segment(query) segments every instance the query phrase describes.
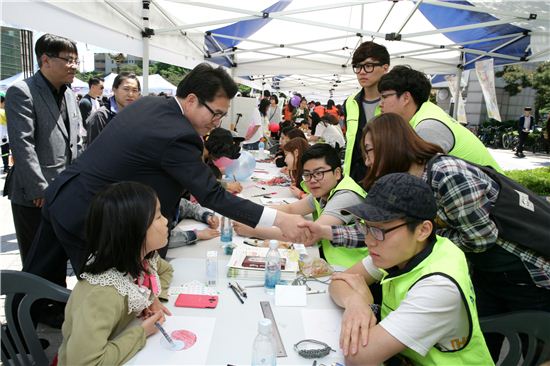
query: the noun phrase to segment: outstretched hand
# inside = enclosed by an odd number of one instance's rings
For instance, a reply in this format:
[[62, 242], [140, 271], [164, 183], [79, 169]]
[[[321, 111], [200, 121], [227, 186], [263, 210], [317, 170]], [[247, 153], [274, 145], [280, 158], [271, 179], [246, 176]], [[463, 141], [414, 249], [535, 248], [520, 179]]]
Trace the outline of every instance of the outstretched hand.
[[293, 214], [289, 214], [278, 210], [275, 222], [275, 226], [279, 227], [282, 233], [284, 238], [290, 241], [297, 243], [305, 243], [310, 241], [311, 234], [308, 228], [304, 224], [306, 221], [302, 216]]
[[332, 233], [330, 225], [322, 225], [315, 222], [309, 221], [305, 221], [301, 223], [298, 226], [309, 231], [309, 235], [308, 240], [303, 243], [307, 246], [311, 246], [316, 244], [319, 240], [323, 239], [327, 239], [332, 240]]

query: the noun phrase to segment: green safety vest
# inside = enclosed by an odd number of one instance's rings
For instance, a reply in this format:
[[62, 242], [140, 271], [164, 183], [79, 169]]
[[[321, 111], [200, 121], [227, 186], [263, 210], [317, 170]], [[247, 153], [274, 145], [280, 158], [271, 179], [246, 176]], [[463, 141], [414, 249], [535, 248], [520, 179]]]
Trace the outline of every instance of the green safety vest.
[[[345, 102], [346, 110], [346, 147], [343, 168], [343, 172], [344, 176], [350, 176], [352, 158], [353, 154], [356, 137], [357, 131], [358, 133], [359, 116], [360, 115], [359, 106], [356, 100], [357, 95], [362, 92], [360, 90], [357, 94], [349, 96]], [[375, 116], [381, 115], [381, 110], [378, 104], [375, 109]]]
[[[320, 243], [322, 247], [324, 255], [329, 264], [341, 266], [348, 268], [352, 266], [360, 260], [368, 255], [368, 250], [366, 246], [358, 248], [335, 247], [328, 239], [322, 239]], [[330, 191], [327, 201], [331, 199], [335, 192], [342, 190], [347, 190], [352, 191], [364, 198], [368, 195], [350, 176], [344, 176], [337, 186]], [[321, 216], [323, 211], [317, 199], [314, 197], [315, 210], [312, 215], [315, 221]], [[302, 181], [301, 186], [307, 194], [309, 191], [304, 181]]]
[[381, 281], [383, 301], [381, 315], [383, 320], [392, 311], [398, 308], [400, 304], [406, 297], [409, 290], [421, 279], [434, 275], [441, 275], [448, 278], [457, 285], [464, 303], [466, 307], [469, 319], [469, 333], [468, 337], [451, 341], [454, 349], [450, 350], [440, 350], [437, 345], [431, 348], [425, 357], [408, 348], [399, 353], [412, 361], [416, 365], [494, 365], [480, 328], [475, 303], [475, 295], [469, 275], [468, 266], [464, 253], [448, 239], [438, 236], [431, 253], [415, 267], [404, 273], [391, 278], [386, 271], [382, 270], [384, 275]]
[[502, 174], [503, 171], [480, 140], [469, 130], [451, 117], [442, 109], [431, 102], [426, 101], [408, 123], [416, 130], [417, 125], [424, 120], [429, 119], [438, 120], [447, 126], [452, 132], [454, 139], [454, 145], [448, 153], [449, 154], [483, 166], [490, 166]]

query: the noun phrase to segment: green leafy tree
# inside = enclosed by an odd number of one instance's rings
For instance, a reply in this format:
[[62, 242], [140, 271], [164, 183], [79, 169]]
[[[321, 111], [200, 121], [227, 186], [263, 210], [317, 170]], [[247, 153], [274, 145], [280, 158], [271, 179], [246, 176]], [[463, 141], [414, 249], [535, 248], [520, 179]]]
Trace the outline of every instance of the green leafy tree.
[[77, 71], [76, 75], [75, 75], [78, 79], [87, 83], [90, 78], [93, 77], [104, 77], [104, 73], [95, 71], [82, 73], [78, 71]]
[[535, 106], [537, 111], [550, 111], [550, 62], [546, 61], [548, 62], [541, 63], [533, 74], [532, 77], [532, 86], [536, 91]]
[[531, 83], [531, 79], [532, 73], [526, 70], [522, 67], [518, 65], [510, 65], [504, 67], [502, 71], [495, 72], [495, 76], [501, 77], [506, 81], [506, 85], [504, 88], [510, 96], [518, 95], [524, 88], [532, 86]]
[[156, 62], [149, 65], [149, 74], [159, 74], [165, 79], [174, 85], [177, 86], [183, 78], [190, 70], [182, 67], [172, 65], [159, 62]]

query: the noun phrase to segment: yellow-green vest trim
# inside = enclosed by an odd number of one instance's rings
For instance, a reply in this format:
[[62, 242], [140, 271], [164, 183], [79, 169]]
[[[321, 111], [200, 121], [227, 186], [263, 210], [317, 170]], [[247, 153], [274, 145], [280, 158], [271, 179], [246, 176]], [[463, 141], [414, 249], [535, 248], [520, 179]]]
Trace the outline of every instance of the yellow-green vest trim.
[[[329, 240], [324, 239], [320, 241], [324, 255], [329, 264], [342, 266], [348, 268], [352, 266], [360, 260], [368, 255], [368, 251], [367, 247], [355, 248], [339, 247], [333, 246]], [[363, 198], [365, 198], [367, 194], [350, 176], [344, 176], [334, 189], [330, 190], [327, 200], [328, 202], [337, 191], [346, 190], [354, 192]], [[312, 215], [315, 221], [322, 215], [323, 210], [317, 199], [313, 196], [314, 200], [315, 210]], [[301, 186], [307, 194], [309, 192], [307, 186], [303, 180]]]
[[[358, 129], [360, 111], [359, 110], [359, 105], [356, 99], [361, 90], [354, 95], [349, 96], [345, 102], [346, 116], [346, 147], [343, 168], [344, 176], [350, 176], [351, 166], [356, 136]], [[375, 109], [375, 116], [381, 115], [381, 109], [378, 104]]]
[[438, 120], [447, 126], [452, 133], [454, 138], [454, 145], [448, 154], [484, 166], [490, 166], [502, 174], [503, 171], [480, 140], [469, 130], [455, 120], [442, 109], [431, 102], [426, 101], [408, 123], [415, 129], [420, 122], [427, 119]]
[[383, 320], [392, 311], [398, 308], [400, 304], [406, 297], [409, 290], [419, 281], [429, 276], [438, 275], [446, 277], [456, 285], [461, 295], [462, 300], [465, 305], [469, 319], [469, 334], [467, 338], [451, 343], [457, 347], [452, 350], [446, 350], [438, 349], [437, 345], [431, 348], [425, 357], [408, 348], [399, 353], [412, 361], [414, 365], [494, 365], [480, 328], [475, 303], [475, 296], [469, 273], [466, 259], [464, 253], [448, 239], [438, 236], [436, 242], [428, 255], [410, 270], [392, 277], [385, 271], [381, 282], [383, 301], [381, 315]]

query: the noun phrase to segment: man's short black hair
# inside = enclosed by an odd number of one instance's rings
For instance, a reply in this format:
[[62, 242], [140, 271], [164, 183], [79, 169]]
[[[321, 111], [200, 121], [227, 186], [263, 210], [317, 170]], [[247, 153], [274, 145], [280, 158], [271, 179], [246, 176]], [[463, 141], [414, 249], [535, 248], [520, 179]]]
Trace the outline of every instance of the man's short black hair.
[[338, 151], [330, 145], [325, 143], [319, 143], [312, 146], [305, 151], [302, 156], [300, 162], [303, 167], [307, 161], [314, 159], [319, 159], [324, 158], [325, 162], [334, 170], [337, 168], [341, 168], [341, 160]]
[[431, 90], [431, 84], [425, 73], [413, 69], [407, 65], [397, 65], [390, 72], [382, 76], [378, 84], [378, 91], [381, 93], [390, 90], [394, 90], [397, 94], [399, 96], [406, 92], [410, 93], [418, 109], [424, 102], [428, 101]]
[[67, 38], [51, 34], [45, 34], [37, 40], [35, 47], [35, 52], [39, 67], [43, 66], [42, 65], [41, 57], [44, 53], [51, 56], [58, 56], [62, 52], [72, 52], [78, 55], [77, 47], [75, 42]]
[[364, 61], [368, 58], [371, 58], [379, 62], [383, 65], [386, 64], [390, 65], [390, 56], [385, 46], [376, 43], [371, 41], [367, 41], [362, 43], [354, 52], [352, 59], [352, 64], [358, 64]]
[[104, 81], [104, 79], [100, 77], [90, 77], [89, 81], [88, 79], [88, 84], [90, 88], [94, 85], [97, 85]]
[[271, 96], [271, 92], [269, 90], [265, 90], [263, 91], [263, 95], [265, 98], [269, 98]]
[[182, 98], [186, 98], [189, 94], [194, 93], [201, 101], [211, 101], [220, 94], [230, 99], [234, 97], [239, 88], [232, 78], [222, 67], [214, 68], [206, 63], [201, 63], [188, 73], [178, 85], [176, 96]]

